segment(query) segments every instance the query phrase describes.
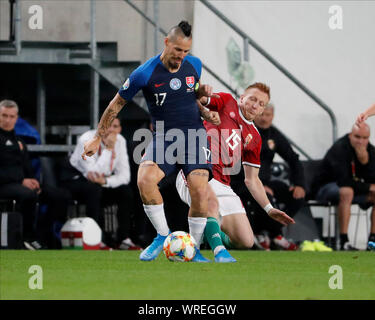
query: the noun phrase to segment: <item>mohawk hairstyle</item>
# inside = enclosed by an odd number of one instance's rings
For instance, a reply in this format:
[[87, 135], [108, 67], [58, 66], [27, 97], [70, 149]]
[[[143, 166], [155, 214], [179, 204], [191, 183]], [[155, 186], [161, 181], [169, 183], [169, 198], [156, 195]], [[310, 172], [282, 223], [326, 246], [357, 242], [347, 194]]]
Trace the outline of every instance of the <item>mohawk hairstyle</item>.
[[186, 21], [181, 21], [178, 25], [178, 26], [182, 31], [186, 37], [190, 37], [191, 35], [191, 30], [192, 28], [190, 24]]

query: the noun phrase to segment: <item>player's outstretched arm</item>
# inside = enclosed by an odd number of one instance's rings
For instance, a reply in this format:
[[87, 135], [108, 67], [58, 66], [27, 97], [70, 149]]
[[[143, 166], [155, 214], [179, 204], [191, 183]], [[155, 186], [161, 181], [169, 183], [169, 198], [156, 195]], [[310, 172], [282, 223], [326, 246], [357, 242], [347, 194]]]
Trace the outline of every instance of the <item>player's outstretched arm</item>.
[[375, 104], [374, 104], [367, 109], [367, 110], [360, 114], [358, 116], [356, 120], [356, 124], [358, 125], [366, 120], [367, 120], [368, 117], [375, 115]]
[[246, 165], [244, 165], [245, 183], [249, 191], [260, 206], [267, 212], [270, 217], [284, 225], [293, 224], [296, 222], [284, 212], [272, 207], [266, 194], [263, 184], [259, 178], [258, 173], [259, 175], [259, 168], [254, 167]]
[[[202, 104], [206, 104], [207, 100], [205, 99], [211, 97], [215, 97], [219, 98], [221, 97], [213, 92], [213, 87], [207, 84], [202, 84], [199, 82], [197, 87], [196, 94], [197, 99], [201, 99], [200, 100]], [[202, 99], [203, 97], [203, 101]]]
[[101, 140], [106, 134], [107, 130], [110, 126], [112, 122], [116, 117], [126, 103], [126, 100], [124, 99], [117, 93], [115, 97], [111, 101], [105, 110], [99, 122], [96, 134], [93, 138], [87, 141], [84, 145], [84, 152], [82, 153], [82, 157], [85, 161], [86, 156], [92, 156], [98, 151]]

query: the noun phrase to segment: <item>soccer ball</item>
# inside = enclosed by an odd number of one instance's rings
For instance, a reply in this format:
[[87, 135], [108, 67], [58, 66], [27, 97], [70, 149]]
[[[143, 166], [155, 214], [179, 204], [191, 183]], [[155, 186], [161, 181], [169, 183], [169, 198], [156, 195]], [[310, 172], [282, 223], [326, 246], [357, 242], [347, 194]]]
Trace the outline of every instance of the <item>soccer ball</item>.
[[196, 243], [194, 239], [190, 234], [183, 231], [177, 231], [168, 235], [164, 242], [163, 249], [165, 256], [171, 261], [181, 261], [179, 262], [191, 261], [194, 257], [196, 253], [197, 248], [196, 247]]

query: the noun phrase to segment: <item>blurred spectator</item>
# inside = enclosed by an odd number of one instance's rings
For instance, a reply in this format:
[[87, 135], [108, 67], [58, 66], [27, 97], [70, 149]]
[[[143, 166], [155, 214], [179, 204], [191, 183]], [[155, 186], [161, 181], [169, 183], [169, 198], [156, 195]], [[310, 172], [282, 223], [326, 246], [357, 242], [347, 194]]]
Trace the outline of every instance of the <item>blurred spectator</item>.
[[[2, 100], [0, 106], [0, 198], [7, 199], [15, 199], [17, 203], [17, 209], [23, 214], [23, 230], [24, 244], [26, 248], [31, 250], [40, 249], [46, 245], [53, 248], [54, 244], [50, 241], [53, 237], [52, 225], [55, 220], [63, 221], [66, 219], [67, 207], [70, 199], [70, 195], [67, 191], [59, 189], [46, 185], [41, 186], [39, 182], [35, 177], [29, 160], [29, 156], [25, 142], [20, 138], [16, 136], [14, 128], [18, 117], [19, 109], [17, 103], [11, 100]], [[37, 220], [36, 203], [47, 204], [48, 211], [43, 215], [39, 215]], [[38, 229], [43, 233], [36, 233]], [[42, 230], [37, 227], [42, 225]]]
[[[84, 133], [78, 140], [77, 146], [70, 158], [70, 163], [74, 172], [69, 180], [64, 181], [63, 185], [70, 190], [74, 198], [84, 203], [87, 208], [86, 214], [91, 217], [104, 229], [102, 207], [111, 204], [118, 204], [118, 228], [114, 246], [120, 249], [141, 249], [135, 245], [130, 237], [130, 233], [133, 222], [131, 216], [134, 212], [134, 208], [133, 203], [134, 199], [132, 190], [129, 184], [131, 177], [126, 141], [124, 137], [120, 134], [122, 129], [120, 121], [117, 117], [112, 123], [108, 130], [107, 135], [102, 141], [98, 152], [84, 161], [81, 156], [83, 149], [84, 143], [92, 138], [95, 134], [97, 130], [91, 130]], [[110, 239], [102, 239], [106, 241]]]
[[375, 216], [374, 212], [375, 194], [375, 147], [369, 143], [370, 133], [370, 128], [365, 122], [358, 125], [353, 125], [351, 132], [342, 137], [333, 144], [326, 154], [322, 162], [319, 174], [314, 183], [314, 188], [317, 200], [330, 201], [338, 204], [338, 214], [340, 234], [340, 250], [356, 250], [351, 245], [348, 239], [348, 229], [350, 218], [352, 203], [357, 203], [363, 209], [367, 209], [372, 206], [371, 230], [369, 237], [369, 242], [375, 242]]
[[[36, 144], [40, 145], [41, 141], [39, 133], [29, 122], [19, 116], [16, 123], [14, 130], [15, 130], [16, 136], [20, 137], [26, 144]], [[41, 167], [41, 163], [39, 157], [37, 156], [30, 155], [30, 159], [35, 178], [39, 180], [40, 179]]]

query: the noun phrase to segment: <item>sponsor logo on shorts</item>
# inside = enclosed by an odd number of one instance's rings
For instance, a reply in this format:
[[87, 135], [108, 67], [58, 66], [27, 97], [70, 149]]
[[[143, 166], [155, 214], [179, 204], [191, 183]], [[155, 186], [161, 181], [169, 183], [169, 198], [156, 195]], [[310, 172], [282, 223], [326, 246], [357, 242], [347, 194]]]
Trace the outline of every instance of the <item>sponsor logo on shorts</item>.
[[180, 89], [181, 85], [181, 81], [177, 78], [173, 78], [170, 82], [169, 84], [171, 88], [171, 89], [176, 90]]
[[211, 152], [212, 151], [205, 147], [202, 147], [203, 150], [205, 155], [206, 161], [206, 163], [210, 163]]

